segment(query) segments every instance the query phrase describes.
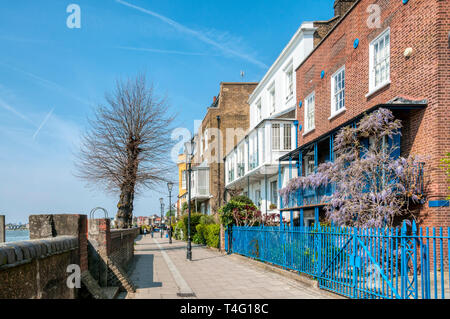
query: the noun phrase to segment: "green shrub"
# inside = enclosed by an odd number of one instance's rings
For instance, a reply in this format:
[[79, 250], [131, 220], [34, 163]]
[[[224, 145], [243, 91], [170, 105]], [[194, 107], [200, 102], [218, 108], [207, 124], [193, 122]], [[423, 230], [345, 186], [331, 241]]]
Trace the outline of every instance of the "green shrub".
[[186, 237], [186, 233], [184, 233], [184, 227], [183, 218], [176, 223], [176, 224], [174, 228], [174, 236], [176, 240], [186, 240], [185, 235]]
[[220, 225], [218, 224], [211, 224], [206, 226], [206, 242], [207, 246], [215, 248], [219, 248], [220, 229]]
[[220, 222], [226, 227], [227, 227], [236, 223], [233, 217], [233, 212], [236, 208], [240, 212], [246, 211], [246, 208], [250, 208], [257, 209], [253, 202], [249, 198], [245, 196], [235, 196], [231, 200], [219, 209], [220, 217]]
[[206, 225], [215, 224], [216, 222], [215, 217], [211, 215], [202, 215], [200, 219], [200, 224]]
[[239, 195], [239, 196], [232, 197], [231, 200], [245, 204], [250, 205], [254, 205], [253, 201], [249, 198], [248, 197], [243, 195]]
[[[191, 237], [193, 241], [195, 235], [197, 232], [196, 228], [199, 223], [200, 225], [200, 220], [203, 214], [199, 213], [193, 213], [191, 214], [190, 227]], [[184, 215], [183, 215], [182, 219], [183, 223], [183, 231], [185, 238], [182, 240], [187, 240], [188, 230], [188, 214]]]
[[196, 233], [193, 237], [193, 242], [197, 244], [204, 245], [206, 245], [206, 239], [207, 229], [207, 225], [199, 223], [196, 227]]

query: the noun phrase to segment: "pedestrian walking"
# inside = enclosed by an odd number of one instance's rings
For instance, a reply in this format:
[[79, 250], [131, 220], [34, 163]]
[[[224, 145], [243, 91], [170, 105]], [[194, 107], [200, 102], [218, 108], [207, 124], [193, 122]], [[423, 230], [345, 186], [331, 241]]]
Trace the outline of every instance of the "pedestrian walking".
[[168, 230], [169, 234], [169, 243], [172, 244], [172, 237], [173, 231], [173, 227], [170, 223]]

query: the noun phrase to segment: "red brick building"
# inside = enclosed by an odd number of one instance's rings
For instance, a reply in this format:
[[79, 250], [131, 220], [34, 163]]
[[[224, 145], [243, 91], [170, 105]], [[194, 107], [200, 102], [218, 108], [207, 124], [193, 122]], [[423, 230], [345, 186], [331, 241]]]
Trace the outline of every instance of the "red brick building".
[[[439, 162], [450, 149], [450, 1], [434, 0], [335, 0], [335, 15], [340, 18], [333, 20], [333, 26], [317, 44], [312, 52], [296, 70], [297, 82], [297, 118], [299, 122], [298, 142], [299, 148], [279, 160], [285, 161], [290, 158], [301, 162], [302, 175], [308, 168], [308, 162], [319, 164], [329, 158], [333, 133], [338, 129], [355, 121], [365, 112], [381, 107], [390, 108], [396, 117], [402, 120], [402, 135], [399, 141], [401, 156], [421, 155], [426, 157], [425, 179], [427, 183], [425, 190], [426, 202], [418, 207], [423, 226], [450, 226], [450, 207], [445, 199], [448, 195], [448, 183]], [[301, 219], [317, 220], [321, 212], [321, 205], [317, 202], [295, 208]], [[293, 209], [284, 209], [287, 213]]]

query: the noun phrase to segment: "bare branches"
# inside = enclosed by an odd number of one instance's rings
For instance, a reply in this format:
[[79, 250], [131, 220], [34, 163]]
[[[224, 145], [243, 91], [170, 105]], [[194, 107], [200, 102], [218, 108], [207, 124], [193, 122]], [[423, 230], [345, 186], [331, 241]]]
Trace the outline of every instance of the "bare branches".
[[[132, 207], [132, 201], [135, 192], [145, 188], [152, 188], [164, 181], [170, 168], [169, 155], [172, 144], [170, 137], [171, 127], [174, 117], [168, 114], [168, 105], [165, 98], [158, 98], [154, 93], [153, 85], [147, 86], [145, 76], [141, 75], [126, 81], [117, 81], [115, 90], [106, 96], [107, 105], [100, 105], [95, 111], [93, 118], [88, 121], [89, 127], [87, 132], [83, 136], [81, 148], [76, 162], [77, 176], [87, 181], [89, 185], [102, 186], [106, 191], [121, 192], [121, 201], [118, 205], [119, 209], [123, 205]], [[129, 198], [123, 202], [123, 198]]]

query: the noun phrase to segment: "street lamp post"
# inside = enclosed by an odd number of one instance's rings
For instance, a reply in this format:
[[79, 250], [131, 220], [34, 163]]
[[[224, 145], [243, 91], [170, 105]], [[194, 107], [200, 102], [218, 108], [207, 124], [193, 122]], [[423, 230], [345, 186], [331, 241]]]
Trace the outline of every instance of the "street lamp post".
[[169, 193], [169, 226], [168, 231], [169, 239], [169, 243], [172, 244], [172, 239], [171, 222], [172, 212], [171, 197], [171, 193], [173, 188], [173, 184], [172, 182], [168, 182], [167, 184]]
[[188, 260], [192, 260], [192, 256], [191, 235], [191, 181], [191, 173], [192, 171], [191, 166], [191, 162], [195, 147], [195, 143], [191, 138], [191, 140], [185, 143], [185, 147], [186, 163], [188, 166], [188, 225], [187, 230], [188, 232], [187, 257]]
[[161, 239], [163, 237], [162, 234], [162, 229], [163, 213], [164, 205], [163, 198], [160, 198], [161, 208], [161, 213], [160, 228], [160, 235]]

